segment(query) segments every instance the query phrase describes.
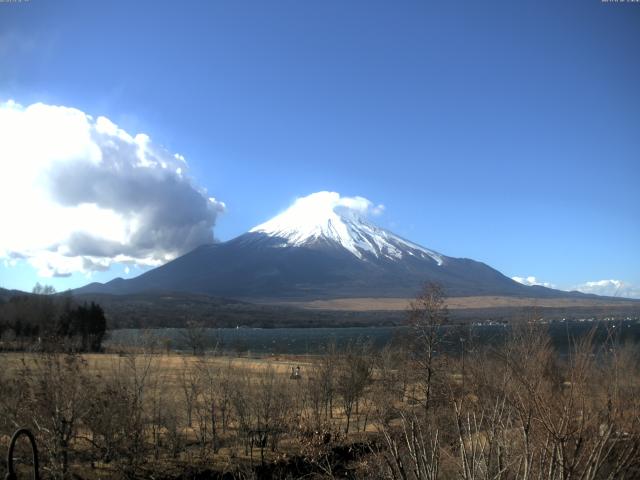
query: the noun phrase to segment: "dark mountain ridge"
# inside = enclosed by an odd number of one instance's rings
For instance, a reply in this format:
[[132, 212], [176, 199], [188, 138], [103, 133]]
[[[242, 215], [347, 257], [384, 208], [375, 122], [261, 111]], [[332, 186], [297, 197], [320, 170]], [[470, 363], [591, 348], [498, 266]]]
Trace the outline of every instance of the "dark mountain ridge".
[[526, 286], [518, 283], [483, 263], [469, 259], [444, 257], [441, 265], [429, 258], [410, 256], [400, 262], [385, 257], [359, 259], [338, 246], [322, 240], [309, 245], [297, 246], [283, 245], [282, 239], [255, 232], [250, 232], [227, 242], [201, 246], [181, 257], [132, 279], [117, 278], [104, 284], [93, 283], [76, 290], [75, 293], [129, 294], [151, 292], [177, 292], [202, 294], [233, 298], [267, 298], [284, 300], [365, 297], [413, 297], [425, 281], [442, 283], [448, 296], [502, 295], [507, 296], [548, 298], [559, 297], [589, 297], [579, 292], [566, 292], [539, 286]]
[[202, 246], [174, 260], [132, 279], [117, 278], [105, 284], [94, 283], [78, 289], [77, 293], [135, 294], [149, 292], [179, 292], [249, 300], [258, 299], [272, 301], [354, 298], [413, 298], [424, 283], [429, 281], [441, 284], [448, 296], [496, 296], [542, 298], [588, 298], [586, 294], [556, 290], [539, 286], [524, 286], [483, 263], [471, 259], [450, 257], [407, 240], [366, 220], [353, 205], [347, 209], [337, 193], [319, 192], [299, 199], [287, 210], [268, 221], [229, 241]]

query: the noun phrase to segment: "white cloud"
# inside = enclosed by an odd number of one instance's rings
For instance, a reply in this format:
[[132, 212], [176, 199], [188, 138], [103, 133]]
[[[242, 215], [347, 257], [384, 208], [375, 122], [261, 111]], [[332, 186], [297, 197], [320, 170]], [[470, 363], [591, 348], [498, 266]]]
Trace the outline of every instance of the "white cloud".
[[301, 198], [298, 198], [294, 204], [295, 207], [299, 207], [315, 209], [322, 209], [339, 210], [343, 212], [347, 211], [353, 214], [365, 216], [372, 215], [379, 215], [383, 213], [385, 208], [382, 204], [376, 205], [368, 199], [360, 196], [349, 197], [343, 196], [336, 192], [320, 191]]
[[640, 288], [617, 279], [604, 279], [606, 280], [592, 281], [588, 281], [574, 287], [572, 289], [585, 293], [608, 296], [622, 297], [627, 298], [640, 298]]
[[536, 285], [543, 286], [549, 288], [556, 288], [554, 284], [547, 282], [542, 282], [538, 280], [535, 276], [519, 277], [521, 276], [513, 276], [512, 279], [513, 280], [524, 285], [531, 286]]
[[95, 119], [77, 109], [38, 103], [25, 107], [11, 101], [0, 104], [0, 220], [3, 224], [0, 239], [0, 257], [10, 265], [17, 259], [27, 259], [43, 276], [64, 276], [72, 273], [106, 270], [115, 262], [153, 266], [161, 264], [199, 245], [213, 241], [213, 228], [218, 214], [224, 210], [224, 204], [211, 197], [187, 176], [187, 163], [182, 155], [169, 152], [157, 145], [145, 134], [131, 135], [103, 116]]

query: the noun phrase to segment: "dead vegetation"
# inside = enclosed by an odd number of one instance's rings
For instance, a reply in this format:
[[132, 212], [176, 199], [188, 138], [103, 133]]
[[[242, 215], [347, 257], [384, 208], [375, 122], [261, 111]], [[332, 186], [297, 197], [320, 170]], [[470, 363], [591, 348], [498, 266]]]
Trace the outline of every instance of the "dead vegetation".
[[[482, 296], [450, 297], [445, 300], [450, 310], [469, 309], [487, 309], [504, 307], [523, 308], [535, 307], [540, 308], [569, 308], [574, 309], [578, 307], [604, 308], [620, 306], [635, 307], [636, 314], [640, 307], [637, 300], [610, 298], [579, 298], [575, 297], [557, 298], [514, 297], [486, 295]], [[341, 311], [405, 311], [408, 303], [414, 300], [410, 298], [345, 298], [322, 300], [279, 302], [280, 304], [312, 310]]]
[[485, 348], [468, 339], [457, 356], [439, 355], [435, 326], [445, 319], [437, 296], [426, 296], [418, 309], [413, 343], [373, 351], [367, 344], [357, 344], [340, 351], [329, 345], [322, 356], [303, 359], [253, 359], [203, 355], [179, 355], [150, 350], [118, 354], [3, 353], [0, 374], [0, 441], [5, 448], [10, 434], [20, 425], [33, 429], [40, 447], [43, 476], [51, 478], [195, 478], [223, 478], [301, 478], [496, 479], [576, 479], [636, 478], [640, 477], [640, 371], [636, 350], [618, 343], [613, 329], [605, 344], [594, 345], [591, 336], [573, 340], [569, 356], [561, 357], [553, 350], [544, 330], [532, 322], [515, 329], [503, 344]]

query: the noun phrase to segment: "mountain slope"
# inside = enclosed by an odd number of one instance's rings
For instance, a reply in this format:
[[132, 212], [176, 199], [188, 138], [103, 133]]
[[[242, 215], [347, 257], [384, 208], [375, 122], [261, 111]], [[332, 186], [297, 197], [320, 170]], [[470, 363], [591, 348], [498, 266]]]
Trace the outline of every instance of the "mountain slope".
[[341, 204], [339, 195], [329, 192], [321, 192], [298, 200], [286, 211], [240, 236], [227, 242], [202, 246], [183, 256], [133, 279], [116, 279], [103, 285], [94, 283], [78, 289], [78, 293], [97, 293], [128, 294], [152, 291], [178, 291], [239, 298], [272, 299], [310, 299], [364, 297], [412, 297], [426, 280], [443, 284], [449, 296], [498, 295], [548, 298], [581, 295], [539, 287], [527, 287], [512, 280], [486, 264], [469, 259], [449, 257], [404, 239], [365, 220], [358, 205]]
[[348, 209], [332, 206], [331, 202], [324, 202], [321, 196], [329, 192], [321, 192], [300, 200], [285, 212], [262, 224], [251, 229], [249, 233], [262, 233], [270, 237], [281, 238], [286, 246], [311, 246], [319, 240], [342, 247], [361, 260], [367, 255], [377, 258], [402, 259], [404, 254], [425, 258], [430, 257], [440, 266], [443, 262], [443, 255], [408, 241], [388, 231], [371, 224]]

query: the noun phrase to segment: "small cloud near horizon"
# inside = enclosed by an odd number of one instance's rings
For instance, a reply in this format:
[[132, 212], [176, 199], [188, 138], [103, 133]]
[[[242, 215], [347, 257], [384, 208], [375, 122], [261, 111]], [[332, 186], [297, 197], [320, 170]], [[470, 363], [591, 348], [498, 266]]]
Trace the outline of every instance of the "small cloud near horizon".
[[577, 291], [588, 294], [593, 294], [602, 296], [606, 296], [628, 298], [640, 298], [640, 287], [615, 279], [609, 279], [594, 281], [588, 281], [566, 288], [559, 287], [552, 283], [539, 281], [535, 276], [512, 276], [512, 280], [527, 286], [532, 286], [536, 285], [568, 291]]
[[576, 290], [585, 293], [606, 296], [629, 298], [640, 298], [640, 287], [615, 279], [604, 279], [606, 280], [588, 281], [573, 287], [572, 290]]
[[534, 286], [534, 285], [547, 287], [548, 288], [557, 288], [554, 284], [547, 282], [542, 282], [538, 280], [535, 276], [519, 277], [521, 276], [513, 276], [511, 279], [521, 284], [528, 286]]

